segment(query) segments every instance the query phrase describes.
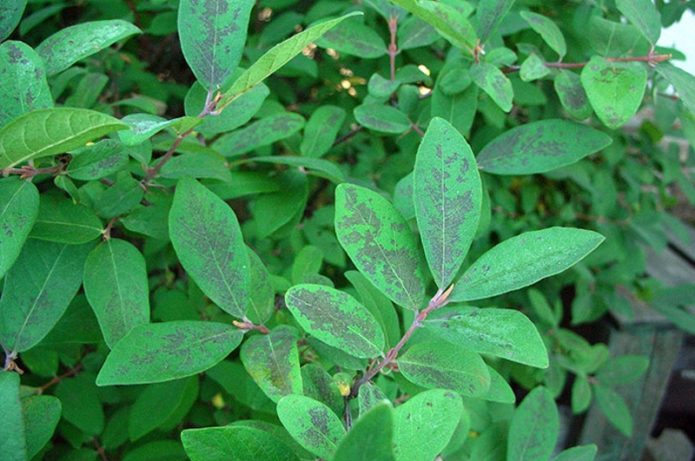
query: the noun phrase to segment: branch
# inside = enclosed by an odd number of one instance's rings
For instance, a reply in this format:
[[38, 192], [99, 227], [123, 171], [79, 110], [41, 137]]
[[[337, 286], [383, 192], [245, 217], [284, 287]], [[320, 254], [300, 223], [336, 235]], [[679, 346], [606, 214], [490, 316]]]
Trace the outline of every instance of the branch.
[[[645, 56], [627, 57], [606, 58], [607, 61], [612, 62], [644, 62], [652, 66], [670, 60], [672, 56], [671, 54], [655, 54], [651, 52]], [[566, 69], [584, 68], [589, 62], [562, 63], [564, 62], [545, 62], [544, 65], [549, 68]], [[520, 70], [521, 66], [508, 66], [501, 69], [505, 74], [517, 72]]]
[[396, 66], [395, 60], [398, 53], [397, 39], [397, 35], [398, 19], [396, 16], [390, 16], [388, 23], [390, 35], [390, 42], [388, 46], [388, 51], [390, 66], [390, 80], [395, 82]]

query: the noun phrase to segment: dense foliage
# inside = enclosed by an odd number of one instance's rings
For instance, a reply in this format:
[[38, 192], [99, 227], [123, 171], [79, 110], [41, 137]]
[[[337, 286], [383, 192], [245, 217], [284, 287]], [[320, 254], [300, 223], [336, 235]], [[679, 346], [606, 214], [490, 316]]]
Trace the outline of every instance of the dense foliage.
[[683, 224], [670, 211], [682, 202], [695, 202], [691, 146], [695, 141], [695, 78], [671, 64], [681, 53], [656, 46], [662, 28], [676, 21], [693, 2], [637, 0], [562, 1], [508, 0], [109, 0], [2, 0], [0, 15], [0, 334], [5, 360], [0, 376], [1, 460], [354, 460], [594, 460], [596, 446], [564, 447], [556, 401], [563, 396], [574, 414], [583, 414], [594, 400], [625, 437], [633, 430], [629, 409], [614, 387], [638, 378], [649, 367], [646, 356], [610, 356], [606, 345], [580, 336], [575, 329], [610, 314], [630, 318], [635, 305], [657, 310], [685, 330], [695, 333], [695, 320], [684, 308], [689, 287], [667, 287], [646, 275], [646, 251], [665, 247], [669, 234], [683, 234]]

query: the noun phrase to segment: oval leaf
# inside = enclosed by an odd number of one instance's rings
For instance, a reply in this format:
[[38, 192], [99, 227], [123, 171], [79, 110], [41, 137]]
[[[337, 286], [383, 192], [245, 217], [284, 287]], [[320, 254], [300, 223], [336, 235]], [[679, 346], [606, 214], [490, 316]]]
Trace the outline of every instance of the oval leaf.
[[294, 461], [298, 459], [291, 449], [278, 438], [270, 433], [257, 428], [240, 426], [227, 426], [225, 427], [211, 427], [200, 429], [186, 429], [181, 434], [181, 439], [187, 455], [193, 461]]
[[336, 189], [335, 229], [339, 242], [348, 254], [357, 268], [365, 275], [370, 282], [396, 303], [409, 309], [415, 310], [420, 308], [424, 297], [424, 278], [416, 241], [407, 224], [390, 202], [378, 194], [366, 188], [349, 184], [341, 184]]
[[278, 416], [283, 425], [292, 436], [301, 446], [317, 456], [327, 459], [332, 457], [339, 442], [345, 434], [345, 430], [341, 421], [330, 408], [320, 402], [310, 398], [299, 395], [289, 395], [284, 397], [278, 402], [277, 409]]
[[17, 259], [37, 217], [39, 209], [39, 194], [37, 188], [30, 181], [22, 181], [17, 178], [6, 178], [0, 180], [0, 215], [0, 278], [1, 280]]
[[304, 135], [300, 147], [300, 151], [303, 156], [312, 157], [321, 157], [329, 151], [333, 144], [346, 116], [345, 110], [340, 107], [332, 105], [322, 105], [313, 112], [306, 125], [304, 131]]
[[293, 287], [287, 291], [285, 298], [287, 306], [303, 329], [320, 340], [347, 353], [360, 358], [372, 358], [377, 356], [381, 353], [384, 346], [384, 336], [379, 324], [370, 311], [348, 294], [331, 288], [319, 285], [304, 284]]
[[504, 241], [482, 255], [473, 264], [456, 283], [454, 290], [449, 297], [450, 301], [468, 301], [487, 298], [528, 286], [542, 279], [559, 273], [569, 268], [593, 251], [605, 238], [594, 231], [571, 228], [553, 227], [544, 230], [527, 232]]
[[628, 438], [632, 436], [633, 426], [633, 422], [630, 410], [624, 398], [613, 389], [602, 385], [594, 385], [593, 388], [598, 407], [605, 416], [608, 421], [614, 426], [624, 435]]
[[477, 230], [482, 200], [482, 187], [473, 152], [463, 136], [449, 123], [443, 119], [435, 117], [431, 122], [417, 152], [413, 180], [414, 203], [418, 227], [428, 263], [438, 288], [446, 289], [456, 275], [467, 253]]
[[97, 377], [96, 382], [98, 386], [144, 384], [168, 381], [193, 375], [209, 369], [222, 360], [239, 345], [243, 337], [243, 332], [230, 325], [208, 321], [174, 321], [169, 322], [140, 325], [134, 328], [116, 344], [107, 357]]
[[249, 277], [249, 266], [247, 248], [244, 242], [236, 216], [229, 206], [213, 193], [193, 179], [185, 178], [178, 182], [169, 216], [169, 230], [171, 241], [183, 267], [205, 294], [216, 304], [227, 312], [239, 318], [243, 318], [247, 308]]
[[42, 195], [38, 216], [30, 234], [32, 238], [60, 243], [79, 244], [90, 242], [100, 237], [103, 231], [103, 226], [101, 221], [91, 209], [83, 205], [75, 204], [71, 199], [50, 195]]
[[520, 15], [531, 27], [535, 31], [540, 34], [543, 39], [559, 56], [559, 60], [562, 60], [567, 51], [564, 37], [558, 26], [551, 19], [539, 14], [527, 11], [522, 11]]
[[504, 112], [508, 112], [512, 109], [513, 91], [511, 82], [501, 70], [491, 64], [483, 62], [483, 63], [474, 64], [471, 68], [470, 73], [473, 80]]
[[593, 112], [588, 100], [586, 93], [582, 85], [579, 75], [573, 72], [565, 70], [561, 70], [554, 80], [554, 88], [563, 107], [572, 117], [579, 120], [583, 120], [589, 117]]
[[354, 116], [357, 122], [363, 126], [372, 130], [385, 133], [396, 134], [403, 133], [409, 129], [411, 125], [407, 115], [394, 107], [376, 103], [362, 104], [354, 109]]
[[62, 405], [60, 400], [56, 397], [45, 395], [37, 395], [22, 399], [22, 410], [24, 418], [26, 432], [27, 452], [27, 459], [32, 459], [51, 439], [61, 416]]
[[651, 44], [655, 45], [659, 39], [662, 27], [661, 17], [659, 12], [654, 4], [651, 0], [616, 0], [615, 4], [618, 9], [629, 21], [635, 25], [638, 29]]
[[128, 154], [126, 149], [120, 142], [110, 139], [106, 139], [86, 147], [72, 152], [73, 158], [70, 162], [66, 171], [69, 176], [74, 179], [86, 181], [100, 179], [113, 174], [125, 168], [128, 163]]
[[332, 461], [352, 461], [364, 459], [367, 452], [369, 461], [395, 461], [392, 444], [394, 412], [388, 403], [380, 403], [371, 408], [367, 413], [360, 417], [340, 443]]
[[226, 157], [235, 157], [252, 151], [260, 147], [266, 146], [280, 140], [288, 138], [300, 130], [304, 125], [304, 119], [301, 115], [287, 112], [276, 114], [263, 118], [243, 128], [222, 136], [213, 144], [213, 148]]
[[529, 393], [515, 412], [510, 424], [507, 449], [507, 461], [531, 461], [546, 460], [550, 458], [556, 443], [559, 431], [559, 414], [551, 393], [545, 387], [538, 387]]
[[352, 18], [341, 23], [325, 33], [316, 43], [323, 48], [331, 48], [337, 51], [348, 55], [357, 56], [361, 59], [371, 59], [378, 58], [386, 54], [387, 48], [383, 40], [377, 32], [372, 28], [364, 24], [361, 18]]

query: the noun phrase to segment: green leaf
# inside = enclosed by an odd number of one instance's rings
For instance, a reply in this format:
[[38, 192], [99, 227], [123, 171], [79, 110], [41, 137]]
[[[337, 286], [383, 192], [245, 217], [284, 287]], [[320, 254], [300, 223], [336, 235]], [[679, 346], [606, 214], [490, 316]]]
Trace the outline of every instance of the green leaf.
[[567, 51], [566, 44], [564, 37], [558, 26], [550, 19], [545, 16], [535, 13], [527, 11], [522, 11], [520, 14], [523, 19], [529, 24], [534, 31], [541, 35], [543, 39], [559, 56], [559, 60], [562, 60]]
[[150, 114], [143, 113], [141, 114], [133, 114], [125, 116], [121, 121], [129, 126], [129, 130], [118, 132], [119, 138], [125, 146], [135, 146], [140, 144], [147, 140], [159, 132], [167, 128], [172, 127], [184, 121], [188, 121], [201, 120], [191, 117], [184, 117], [168, 120], [162, 117]]
[[357, 122], [369, 129], [380, 132], [394, 134], [398, 134], [403, 133], [411, 128], [411, 123], [406, 114], [394, 107], [377, 103], [361, 104], [354, 109], [354, 116]]
[[488, 354], [516, 362], [540, 368], [547, 368], [549, 363], [546, 348], [534, 324], [522, 313], [514, 309], [480, 308], [462, 306], [442, 309], [436, 311], [429, 315], [424, 325], [428, 330], [446, 340], [470, 350], [483, 354]]
[[507, 461], [541, 461], [549, 459], [555, 446], [559, 431], [559, 416], [555, 402], [550, 392], [545, 387], [538, 387], [529, 393], [515, 412], [510, 425], [507, 449]]
[[0, 4], [0, 41], [5, 40], [14, 30], [21, 20], [23, 13], [27, 4], [27, 0], [3, 0], [2, 4]]
[[364, 24], [362, 18], [351, 18], [339, 24], [324, 34], [321, 38], [317, 40], [317, 45], [326, 48], [331, 48], [341, 53], [348, 55], [356, 56], [362, 59], [372, 59], [381, 57], [387, 53], [387, 47], [380, 35], [372, 28]]
[[379, 324], [372, 314], [353, 297], [344, 292], [320, 285], [303, 284], [292, 287], [285, 295], [285, 300], [288, 308], [303, 329], [320, 340], [347, 353], [359, 358], [372, 358], [381, 354], [384, 346], [384, 336]]
[[504, 112], [509, 112], [512, 107], [512, 101], [514, 94], [511, 82], [501, 70], [489, 63], [482, 62], [475, 64], [471, 67], [470, 73], [473, 80]]
[[633, 23], [644, 36], [652, 45], [656, 44], [660, 36], [662, 25], [661, 20], [661, 16], [654, 3], [650, 0], [616, 0], [616, 6], [621, 13], [632, 23]]
[[68, 68], [77, 62], [108, 47], [116, 42], [141, 32], [139, 28], [128, 22], [118, 19], [86, 22], [61, 29], [44, 40], [36, 49], [46, 65], [47, 75], [52, 76]]
[[73, 245], [59, 244], [29, 239], [24, 246], [17, 261], [6, 275], [0, 305], [0, 342], [7, 349], [18, 352], [24, 352], [40, 342], [53, 328], [65, 311], [81, 285], [83, 264], [91, 247], [90, 245]]
[[269, 145], [277, 141], [285, 139], [302, 129], [305, 122], [304, 118], [298, 114], [287, 112], [281, 112], [258, 120], [243, 128], [222, 136], [211, 146], [226, 157], [236, 157], [251, 152], [260, 147]]
[[588, 444], [590, 445], [585, 445], [573, 447], [562, 451], [562, 452], [552, 459], [552, 461], [594, 461], [595, 457], [597, 453], [597, 446], [593, 444]]
[[236, 68], [242, 56], [247, 35], [250, 14], [255, 2], [251, 0], [182, 0], [179, 5], [178, 14], [178, 29], [182, 52], [198, 81], [208, 90], [215, 91], [222, 87]]
[[345, 430], [340, 420], [331, 409], [319, 401], [300, 395], [287, 395], [278, 402], [277, 409], [278, 416], [283, 425], [292, 436], [301, 446], [317, 456], [326, 459], [332, 458], [339, 442], [345, 434]]
[[60, 154], [78, 148], [91, 141], [114, 131], [128, 127], [113, 117], [97, 112], [85, 109], [65, 108], [53, 108], [36, 110], [21, 116], [13, 120], [0, 129], [0, 168], [11, 167], [25, 161]]
[[183, 405], [186, 414], [197, 398], [199, 390], [198, 377], [194, 376], [169, 382], [148, 385], [138, 396], [133, 405], [129, 408], [128, 433], [132, 442], [139, 439], [158, 428], [164, 429], [165, 424], [178, 414]]
[[509, 384], [501, 374], [494, 368], [488, 365], [488, 371], [490, 375], [490, 386], [487, 392], [479, 398], [483, 400], [494, 402], [510, 404], [515, 403], [516, 399], [515, 393]]
[[468, 301], [487, 298], [528, 286], [542, 279], [559, 273], [574, 265], [595, 249], [605, 238], [594, 231], [571, 228], [553, 227], [543, 230], [526, 232], [504, 241], [485, 253], [472, 264], [459, 280], [449, 298], [450, 301]]
[[134, 328], [114, 346], [102, 367], [96, 380], [98, 386], [126, 384], [144, 384], [168, 381], [194, 375], [210, 368], [222, 360], [240, 344], [244, 333], [230, 325], [208, 321], [173, 321], [169, 322], [140, 325]]
[[400, 6], [414, 15], [432, 26], [445, 38], [451, 43], [462, 50], [469, 51], [474, 50], [476, 39], [476, 33], [473, 27], [464, 14], [453, 6], [447, 3], [430, 0], [391, 0], [396, 4]]
[[22, 399], [22, 409], [26, 433], [27, 459], [32, 459], [51, 439], [61, 417], [62, 406], [60, 400], [56, 397], [45, 395], [37, 395]]
[[589, 117], [593, 112], [585, 91], [582, 85], [579, 75], [573, 72], [565, 70], [561, 70], [554, 80], [554, 88], [564, 109], [573, 117], [579, 120], [583, 120]]
[[358, 12], [353, 12], [338, 18], [321, 22], [310, 27], [275, 46], [269, 50], [252, 65], [232, 84], [231, 88], [224, 93], [217, 106], [218, 110], [225, 108], [236, 98], [264, 80], [286, 64], [307, 46], [321, 37], [321, 36], [347, 18], [363, 14]]
[[600, 384], [608, 386], [617, 386], [627, 384], [637, 380], [648, 370], [650, 362], [649, 358], [645, 356], [633, 355], [622, 355], [624, 356], [614, 357], [608, 360], [597, 372], [595, 378]]
[[478, 25], [477, 30], [481, 42], [485, 43], [490, 36], [494, 33], [496, 29], [508, 13], [516, 0], [486, 0], [478, 3], [476, 11], [476, 17]]
[[441, 37], [436, 29], [426, 22], [419, 18], [414, 16], [410, 16], [398, 24], [397, 37], [397, 42], [399, 50], [407, 50], [430, 45], [437, 41]]
[[[49, 108], [53, 106], [53, 99], [46, 78], [46, 74], [42, 60], [32, 48], [22, 42], [14, 41], [8, 41], [0, 44], [0, 79], [3, 83], [0, 87], [0, 126], [21, 115], [36, 109]], [[0, 6], [0, 17], [2, 12]]]
[[249, 277], [248, 269], [249, 265], [247, 251], [236, 216], [229, 206], [213, 193], [193, 179], [185, 178], [178, 182], [172, 207], [169, 216], [169, 227], [170, 237], [178, 258], [186, 271], [206, 295], [222, 309], [239, 318], [243, 318], [247, 308]]
[[691, 113], [695, 113], [695, 76], [669, 63], [663, 63], [656, 66], [655, 70], [672, 84], [678, 92], [682, 102]]
[[365, 414], [359, 418], [339, 444], [332, 461], [352, 461], [364, 459], [367, 453], [369, 461], [395, 461], [392, 444], [394, 418], [393, 411], [388, 403], [381, 403], [376, 405]]
[[410, 381], [423, 387], [451, 389], [465, 396], [477, 397], [486, 393], [490, 385], [490, 375], [487, 367], [479, 354], [451, 343], [449, 342], [419, 342], [409, 348], [397, 361], [401, 373]]
[[459, 395], [447, 390], [435, 389], [418, 394], [396, 408], [394, 415], [394, 434], [393, 441], [396, 460], [411, 461], [431, 461], [439, 455], [447, 445], [456, 429], [464, 411], [463, 404]]
[[416, 241], [407, 224], [390, 202], [378, 194], [366, 188], [345, 183], [336, 187], [336, 202], [335, 227], [338, 240], [356, 266], [368, 280], [394, 302], [411, 310], [419, 309], [423, 303], [424, 293], [424, 276]]
[[338, 184], [346, 181], [345, 175], [336, 164], [328, 160], [316, 158], [295, 156], [265, 156], [263, 157], [251, 157], [248, 162], [255, 162], [280, 164], [316, 170], [312, 173]]
[[248, 318], [253, 322], [257, 324], [263, 324], [271, 317], [275, 310], [275, 292], [270, 280], [270, 274], [262, 261], [254, 251], [248, 249], [250, 281], [249, 288], [249, 294], [247, 314]]
[[202, 152], [198, 153], [191, 153], [179, 155], [172, 158], [163, 166], [158, 177], [172, 179], [178, 179], [186, 177], [194, 178], [213, 179], [225, 182], [231, 182], [232, 178], [225, 158], [216, 152]]
[[281, 326], [273, 329], [269, 334], [250, 337], [242, 346], [240, 356], [243, 364], [249, 374], [268, 397], [276, 403], [284, 396], [292, 394], [302, 394], [302, 381], [297, 344], [297, 331], [291, 326]]
[[542, 173], [575, 163], [586, 156], [601, 150], [611, 144], [612, 138], [604, 133], [587, 126], [560, 119], [549, 119], [526, 124], [510, 129], [487, 144], [477, 156], [478, 166], [485, 172], [504, 175], [516, 175]]
[[300, 147], [300, 151], [303, 156], [312, 157], [320, 157], [327, 153], [331, 148], [342, 125], [346, 116], [345, 110], [340, 107], [332, 105], [323, 105], [313, 112], [306, 125], [304, 131], [304, 135]]
[[17, 373], [0, 370], [0, 403], [0, 421], [2, 421], [3, 435], [0, 439], [0, 453], [2, 453], [3, 460], [12, 461], [26, 461], [29, 459], [27, 455], [27, 443], [25, 437], [25, 426], [20, 399], [20, 379]]
[[306, 174], [299, 171], [287, 170], [283, 174], [275, 176], [275, 181], [279, 186], [279, 191], [261, 195], [250, 206], [255, 222], [256, 238], [261, 239], [268, 237], [277, 231], [281, 231], [294, 223], [298, 223], [301, 218], [307, 202], [309, 191], [309, 185]]
[[80, 244], [92, 241], [100, 237], [103, 231], [102, 223], [92, 210], [83, 205], [75, 204], [72, 200], [55, 195], [44, 194], [41, 199], [38, 216], [30, 234], [32, 238], [60, 243], [73, 244]]
[[611, 388], [598, 384], [593, 386], [595, 396], [598, 407], [605, 416], [608, 421], [627, 437], [631, 437], [633, 428], [633, 420], [626, 402], [623, 397]]
[[550, 69], [545, 64], [542, 58], [535, 53], [531, 53], [524, 61], [521, 65], [519, 74], [522, 81], [528, 82], [542, 78], [550, 74]]
[[88, 435], [95, 436], [99, 434], [103, 431], [105, 422], [105, 415], [103, 407], [98, 394], [98, 389], [94, 382], [95, 376], [90, 373], [81, 373], [71, 378], [60, 380], [55, 390], [55, 394], [60, 400], [62, 404], [62, 418], [66, 421], [75, 426], [82, 432]]
[[571, 403], [572, 411], [575, 415], [584, 412], [590, 405], [592, 397], [591, 387], [587, 378], [585, 375], [577, 375], [572, 386]]
[[118, 141], [110, 139], [105, 139], [97, 143], [72, 152], [73, 158], [70, 162], [66, 171], [69, 176], [74, 179], [86, 181], [100, 179], [113, 174], [125, 168], [128, 163], [128, 157], [126, 149]]
[[39, 194], [37, 189], [30, 181], [22, 181], [17, 178], [0, 179], [0, 219], [0, 278], [1, 280], [17, 259], [37, 217], [39, 209]]
[[635, 115], [640, 106], [644, 95], [647, 82], [647, 72], [640, 63], [630, 63], [610, 62], [599, 56], [594, 56], [584, 68], [581, 73], [581, 81], [590, 102], [599, 119], [609, 128], [616, 129], [624, 124]]
[[115, 183], [111, 186], [95, 196], [93, 203], [93, 207], [101, 217], [108, 219], [116, 217], [127, 213], [134, 209], [142, 200], [144, 196], [144, 192], [139, 181], [133, 178], [128, 171], [121, 171], [117, 174]]
[[240, 426], [228, 426], [224, 427], [212, 427], [200, 429], [186, 429], [180, 435], [187, 455], [193, 461], [294, 461], [299, 460], [288, 446], [272, 434], [256, 428]]
[[85, 262], [84, 271], [84, 288], [85, 294], [97, 317], [106, 343], [111, 348], [136, 325], [148, 324], [150, 311], [147, 273], [144, 258], [137, 248], [127, 241], [118, 239], [109, 239], [92, 250]]
[[482, 186], [474, 155], [466, 140], [453, 126], [443, 119], [435, 117], [431, 122], [417, 152], [413, 181], [414, 203], [418, 227], [428, 263], [438, 288], [446, 289], [456, 275], [468, 251], [478, 228], [482, 198]]

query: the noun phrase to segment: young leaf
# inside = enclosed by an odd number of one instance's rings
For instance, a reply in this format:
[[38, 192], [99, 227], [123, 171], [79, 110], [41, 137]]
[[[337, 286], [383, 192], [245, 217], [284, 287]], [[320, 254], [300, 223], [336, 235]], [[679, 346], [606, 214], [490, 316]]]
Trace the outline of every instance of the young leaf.
[[82, 146], [89, 141], [99, 138], [111, 132], [127, 128], [127, 125], [112, 117], [99, 112], [88, 110], [63, 107], [64, 108], [40, 109], [23, 115], [11, 121], [0, 129], [0, 168], [7, 168], [28, 160], [60, 154]]
[[363, 459], [367, 452], [369, 461], [395, 461], [392, 444], [394, 418], [392, 409], [388, 403], [380, 403], [375, 406], [364, 415], [359, 418], [339, 444], [332, 461], [353, 461]]
[[249, 266], [247, 249], [235, 214], [220, 198], [193, 179], [185, 178], [178, 182], [169, 218], [169, 229], [171, 241], [183, 267], [205, 294], [222, 309], [239, 318], [243, 318], [247, 308], [249, 277]]
[[218, 110], [225, 108], [236, 98], [264, 80], [287, 63], [298, 54], [307, 46], [318, 39], [325, 33], [347, 18], [363, 14], [358, 12], [353, 12], [338, 18], [321, 22], [310, 27], [275, 46], [268, 51], [244, 72], [232, 85], [230, 89], [224, 92], [217, 106]]
[[27, 4], [27, 0], [4, 0], [0, 6], [0, 41], [5, 40], [14, 30], [21, 19], [24, 11]]
[[623, 397], [611, 388], [598, 384], [593, 386], [597, 405], [608, 421], [612, 424], [623, 434], [627, 437], [631, 437], [633, 428], [633, 420], [626, 402]]
[[211, 427], [199, 429], [186, 429], [181, 434], [181, 439], [187, 455], [193, 461], [298, 461], [297, 456], [278, 438], [270, 433], [257, 428], [240, 426], [227, 426], [223, 427]]
[[366, 277], [373, 284], [395, 303], [412, 310], [420, 309], [424, 296], [424, 277], [416, 241], [407, 224], [390, 202], [378, 194], [366, 188], [345, 183], [336, 187], [336, 204], [335, 227], [338, 240], [350, 257], [355, 265]]
[[247, 35], [250, 14], [255, 2], [254, 0], [182, 0], [179, 5], [178, 16], [178, 29], [182, 52], [197, 79], [207, 90], [215, 91], [222, 87], [236, 68], [242, 56]]
[[585, 445], [573, 447], [562, 451], [562, 452], [552, 459], [552, 461], [594, 461], [595, 457], [597, 453], [597, 446], [593, 444], [588, 444], [590, 445]]
[[558, 26], [551, 19], [539, 14], [527, 11], [522, 11], [520, 14], [523, 19], [530, 25], [533, 30], [540, 34], [543, 39], [559, 56], [559, 60], [562, 60], [567, 51], [566, 44], [564, 37]]
[[544, 230], [527, 232], [502, 242], [478, 258], [456, 283], [453, 291], [449, 297], [450, 301], [468, 301], [487, 298], [528, 286], [542, 279], [559, 273], [574, 265], [595, 249], [605, 238], [599, 234], [592, 231], [571, 228], [553, 227]]
[[140, 325], [134, 328], [116, 344], [107, 357], [97, 377], [96, 382], [98, 386], [126, 384], [143, 384], [163, 382], [186, 377], [205, 371], [221, 361], [239, 345], [243, 336], [243, 332], [230, 325], [208, 321], [173, 321], [169, 322]]
[[473, 80], [504, 112], [509, 112], [512, 107], [512, 101], [514, 94], [511, 82], [502, 71], [493, 65], [488, 63], [483, 62], [475, 64], [471, 67], [470, 73]]
[[443, 119], [435, 117], [431, 122], [417, 152], [413, 181], [414, 203], [419, 231], [429, 266], [438, 287], [445, 290], [456, 275], [466, 255], [477, 230], [482, 199], [482, 187], [473, 152], [465, 139], [453, 126]]
[[304, 129], [304, 135], [300, 147], [300, 151], [303, 156], [320, 158], [329, 151], [333, 144], [346, 116], [346, 112], [343, 108], [332, 105], [323, 105], [316, 109], [312, 114]]
[[5, 371], [0, 371], [0, 403], [0, 421], [2, 421], [3, 435], [0, 439], [0, 453], [2, 453], [3, 460], [12, 461], [27, 461], [27, 445], [25, 437], [25, 426], [20, 399], [20, 379], [17, 373]]
[[654, 46], [659, 39], [662, 26], [661, 20], [661, 16], [654, 3], [650, 0], [616, 0], [616, 6], [621, 13], [632, 23], [633, 23], [649, 42]]
[[630, 63], [610, 62], [599, 56], [593, 56], [581, 72], [581, 81], [586, 91], [589, 101], [599, 119], [608, 127], [612, 129], [618, 128], [627, 122], [638, 110], [643, 98], [647, 82], [647, 71], [638, 63]]
[[46, 72], [50, 77], [68, 68], [75, 63], [108, 47], [116, 42], [141, 32], [139, 28], [128, 22], [118, 19], [86, 22], [61, 29], [44, 40], [36, 49], [46, 65]]
[[98, 319], [106, 344], [111, 348], [135, 326], [148, 323], [150, 310], [147, 274], [144, 258], [137, 248], [125, 240], [110, 239], [93, 249], [85, 261], [84, 272], [84, 292]]
[[506, 309], [465, 307], [461, 306], [437, 310], [431, 314], [424, 323], [425, 328], [446, 340], [470, 350], [483, 354], [488, 354], [516, 362], [540, 368], [548, 368], [548, 354], [544, 344], [534, 324], [522, 313], [513, 309]]
[[377, 321], [369, 311], [350, 295], [341, 291], [319, 285], [302, 284], [293, 287], [285, 294], [285, 300], [288, 308], [305, 331], [329, 345], [340, 349], [356, 357], [363, 358], [372, 358], [377, 356], [381, 353], [384, 346], [384, 335]]
[[526, 124], [510, 129], [487, 144], [477, 156], [478, 166], [485, 172], [504, 175], [516, 175], [542, 173], [575, 163], [586, 156], [603, 149], [612, 143], [612, 138], [604, 133], [587, 126], [560, 119], [549, 119]]
[[507, 461], [541, 461], [549, 459], [555, 446], [559, 431], [559, 416], [556, 405], [550, 392], [545, 387], [538, 387], [529, 393], [514, 413], [509, 430], [507, 456]]
[[453, 392], [439, 389], [435, 389], [418, 394], [396, 408], [394, 414], [394, 434], [393, 439], [395, 458], [399, 461], [430, 461], [436, 458], [447, 445], [455, 431], [462, 416], [464, 409], [460, 396]]
[[62, 406], [60, 400], [54, 396], [42, 395], [36, 395], [21, 399], [22, 411], [25, 424], [26, 437], [27, 459], [32, 459], [51, 439], [61, 417]]
[[301, 115], [287, 112], [283, 113], [282, 112], [261, 119], [243, 128], [222, 136], [213, 144], [213, 148], [226, 157], [236, 157], [280, 140], [285, 139], [302, 129], [305, 123], [304, 119]]
[[410, 347], [397, 361], [400, 371], [409, 381], [424, 387], [450, 389], [460, 393], [465, 396], [477, 397], [486, 393], [490, 385], [490, 375], [487, 367], [479, 354], [451, 343], [445, 342], [420, 342]]
[[81, 204], [75, 204], [72, 200], [58, 196], [44, 194], [41, 199], [38, 216], [30, 234], [31, 238], [75, 245], [89, 242], [101, 237], [103, 230], [103, 225], [101, 221], [91, 209]]
[[39, 209], [39, 194], [37, 188], [30, 181], [22, 181], [17, 178], [0, 179], [0, 219], [0, 278], [1, 280], [17, 259], [37, 217]]
[[53, 99], [47, 81], [43, 63], [37, 53], [30, 47], [22, 42], [14, 41], [8, 41], [0, 45], [0, 79], [3, 83], [0, 87], [0, 126], [21, 115], [36, 109], [49, 108], [53, 106]]
[[280, 326], [272, 330], [269, 334], [250, 337], [242, 346], [240, 356], [243, 364], [249, 374], [268, 397], [276, 403], [284, 396], [292, 394], [302, 394], [302, 381], [297, 344], [297, 331], [291, 326]]
[[339, 442], [345, 434], [345, 430], [341, 421], [329, 407], [313, 399], [299, 395], [287, 395], [278, 402], [277, 409], [278, 416], [283, 425], [292, 436], [301, 446], [317, 456], [329, 460], [333, 455]]
[[677, 91], [683, 103], [690, 112], [695, 113], [695, 76], [669, 63], [663, 63], [656, 66], [655, 70], [671, 83]]
[[583, 120], [589, 117], [593, 112], [585, 91], [582, 85], [579, 75], [573, 72], [565, 70], [561, 70], [559, 74], [555, 77], [554, 84], [554, 88], [563, 107], [572, 117], [579, 120]]
[[479, 3], [476, 10], [477, 30], [481, 43], [485, 43], [505, 17], [513, 5], [516, 0], [488, 0]]
[[398, 134], [405, 132], [412, 126], [406, 114], [394, 107], [376, 103], [369, 104], [362, 104], [354, 109], [354, 116], [357, 122], [363, 126], [372, 130], [385, 133]]
[[6, 275], [2, 295], [0, 299], [0, 343], [9, 350], [20, 352], [27, 350], [40, 342], [53, 328], [65, 311], [81, 285], [83, 264], [91, 247], [90, 245], [73, 245], [59, 244], [29, 239], [24, 246], [17, 261]]

